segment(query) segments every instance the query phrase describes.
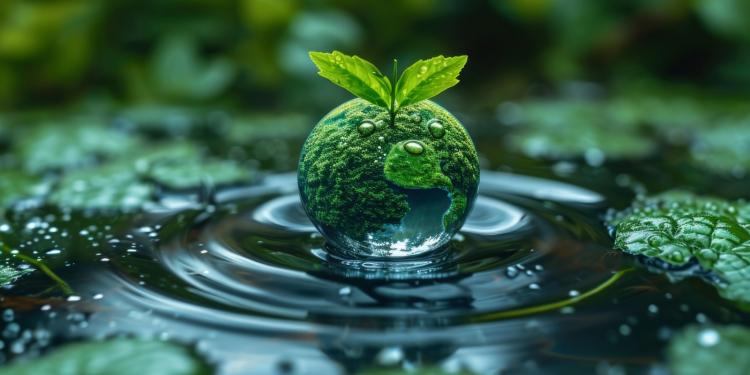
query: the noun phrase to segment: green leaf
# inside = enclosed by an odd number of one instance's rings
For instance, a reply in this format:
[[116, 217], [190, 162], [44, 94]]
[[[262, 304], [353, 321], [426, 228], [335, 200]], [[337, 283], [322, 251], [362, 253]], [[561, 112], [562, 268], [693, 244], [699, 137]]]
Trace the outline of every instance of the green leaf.
[[[686, 272], [691, 272], [699, 276], [712, 275], [702, 278], [714, 284], [721, 296], [744, 305], [750, 306], [750, 203], [741, 200], [733, 202], [711, 197], [704, 197], [682, 192], [670, 192], [637, 200], [627, 209], [610, 217], [608, 221], [616, 230], [615, 247], [626, 252], [660, 260], [665, 272], [672, 273], [679, 277], [684, 277]], [[689, 265], [697, 262], [698, 270]]]
[[138, 175], [130, 164], [121, 162], [107, 164], [102, 166], [77, 170], [65, 174], [49, 197], [49, 202], [60, 207], [67, 207], [86, 210], [109, 210], [113, 209], [128, 211], [140, 209], [144, 204], [151, 201], [155, 191], [152, 185], [141, 182]]
[[315, 52], [309, 53], [311, 59], [319, 70], [318, 74], [355, 95], [376, 105], [390, 109], [391, 97], [391, 82], [374, 65], [357, 56], [349, 56], [337, 51], [331, 53]]
[[33, 269], [29, 268], [24, 269], [20, 269], [6, 265], [0, 265], [0, 287], [3, 287], [13, 283], [19, 278], [24, 275], [28, 273], [33, 272]]
[[18, 362], [0, 370], [0, 375], [35, 375], [39, 374], [52, 375], [128, 375], [132, 374], [147, 375], [202, 375], [212, 373], [207, 365], [203, 363], [187, 348], [166, 342], [131, 339], [115, 339], [110, 341], [69, 344], [44, 357], [32, 361]]
[[466, 55], [451, 57], [445, 57], [441, 55], [427, 60], [419, 60], [404, 71], [396, 86], [396, 109], [411, 104], [434, 97], [443, 91], [455, 85], [459, 82], [457, 78], [460, 72], [466, 63], [468, 58]]
[[750, 366], [750, 356], [747, 355], [747, 351], [750, 346], [750, 329], [738, 325], [720, 326], [703, 326], [693, 325], [683, 330], [671, 340], [667, 353], [669, 368], [671, 373], [677, 375], [699, 375], [709, 373], [719, 375], [735, 375], [746, 374]]

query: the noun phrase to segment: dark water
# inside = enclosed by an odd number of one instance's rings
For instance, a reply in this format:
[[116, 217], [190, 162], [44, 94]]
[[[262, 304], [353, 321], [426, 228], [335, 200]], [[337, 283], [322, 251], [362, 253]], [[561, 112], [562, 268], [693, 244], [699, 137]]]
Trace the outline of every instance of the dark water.
[[[388, 262], [354, 258], [327, 246], [303, 213], [297, 194], [294, 174], [270, 176], [261, 185], [217, 192], [202, 204], [188, 203], [180, 197], [167, 197], [147, 214], [123, 216], [108, 222], [64, 212], [38, 217], [16, 218], [30, 245], [48, 244], [50, 260], [76, 294], [66, 298], [35, 298], [45, 286], [43, 275], [36, 275], [4, 298], [13, 316], [5, 320], [3, 354], [7, 358], [36, 352], [69, 340], [122, 334], [162, 338], [191, 344], [223, 374], [320, 374], [355, 373], [377, 365], [411, 369], [437, 365], [449, 373], [463, 369], [482, 374], [511, 373], [661, 373], [662, 349], [674, 332], [690, 322], [747, 322], [698, 279], [672, 283], [662, 276], [649, 273], [635, 259], [615, 251], [601, 217], [609, 203], [598, 193], [560, 182], [497, 172], [483, 172], [479, 197], [465, 226], [446, 248], [430, 254]], [[76, 221], [77, 232], [63, 228]]]

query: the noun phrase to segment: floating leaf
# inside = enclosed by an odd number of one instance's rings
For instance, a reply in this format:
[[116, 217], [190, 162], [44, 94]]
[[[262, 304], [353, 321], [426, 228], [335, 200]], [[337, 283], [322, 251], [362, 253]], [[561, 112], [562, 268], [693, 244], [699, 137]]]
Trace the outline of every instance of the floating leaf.
[[518, 150], [533, 158], [557, 159], [583, 158], [592, 165], [598, 165], [607, 159], [633, 159], [646, 157], [656, 150], [656, 141], [640, 132], [636, 122], [619, 121], [615, 115], [607, 111], [604, 104], [590, 101], [566, 100], [558, 101], [539, 101], [526, 103], [518, 107], [520, 111], [514, 115], [514, 123], [513, 133], [507, 138], [506, 143], [511, 149]]
[[374, 104], [389, 109], [391, 102], [391, 83], [374, 65], [357, 56], [349, 56], [337, 51], [331, 53], [317, 52], [310, 52], [310, 57], [319, 70], [318, 74], [355, 95]]
[[102, 126], [94, 121], [83, 119], [81, 123], [65, 123], [41, 126], [33, 129], [28, 133], [23, 135], [17, 149], [20, 159], [27, 170], [33, 173], [38, 173], [50, 170], [56, 170], [74, 168], [94, 165], [102, 159], [110, 159], [125, 154], [140, 144], [140, 140], [128, 134]]
[[467, 56], [445, 57], [441, 55], [427, 60], [420, 60], [416, 62], [404, 71], [396, 85], [396, 104], [397, 108], [416, 103], [420, 101], [428, 99], [455, 85], [459, 82], [457, 78], [460, 72], [466, 63], [468, 58]]
[[667, 272], [683, 270], [696, 262], [702, 274], [708, 274], [714, 276], [705, 278], [713, 283], [723, 297], [744, 304], [750, 304], [750, 204], [744, 201], [731, 202], [716, 198], [695, 196], [689, 193], [679, 192], [669, 192], [664, 194], [637, 200], [627, 209], [610, 217], [609, 222], [616, 230], [615, 247], [629, 253], [656, 259], [662, 261]]
[[50, 202], [61, 207], [69, 207], [79, 209], [109, 209], [132, 210], [139, 209], [147, 202], [151, 201], [154, 191], [151, 185], [139, 181], [139, 176], [130, 164], [120, 163], [114, 163], [103, 166], [73, 171], [65, 174], [49, 197]]
[[720, 326], [702, 326], [694, 325], [684, 329], [670, 341], [667, 353], [669, 367], [672, 374], [677, 375], [699, 375], [706, 374], [729, 375], [745, 375], [750, 367], [750, 357], [746, 354], [750, 346], [750, 329], [738, 325]]
[[115, 339], [110, 341], [69, 344], [54, 351], [49, 355], [33, 361], [17, 362], [0, 370], [0, 375], [83, 375], [129, 375], [133, 374], [144, 375], [206, 375], [211, 373], [209, 367], [203, 363], [187, 348], [166, 342], [131, 339]]
[[146, 175], [161, 185], [173, 189], [187, 189], [194, 188], [206, 185], [210, 186], [235, 184], [252, 181], [253, 175], [252, 171], [248, 168], [244, 167], [233, 161], [229, 160], [184, 160], [177, 163], [155, 163], [148, 171]]

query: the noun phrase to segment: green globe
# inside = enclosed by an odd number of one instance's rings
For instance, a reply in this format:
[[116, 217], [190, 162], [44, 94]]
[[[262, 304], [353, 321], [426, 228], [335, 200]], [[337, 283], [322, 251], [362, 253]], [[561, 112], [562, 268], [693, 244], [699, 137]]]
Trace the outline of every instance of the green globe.
[[339, 248], [358, 255], [377, 257], [401, 257], [415, 255], [439, 248], [447, 243], [463, 224], [476, 197], [479, 178], [478, 156], [471, 139], [459, 121], [443, 108], [427, 100], [401, 108], [392, 120], [389, 110], [360, 99], [354, 99], [341, 105], [326, 115], [314, 128], [303, 146], [298, 168], [298, 182], [302, 204], [312, 222], [330, 243]]

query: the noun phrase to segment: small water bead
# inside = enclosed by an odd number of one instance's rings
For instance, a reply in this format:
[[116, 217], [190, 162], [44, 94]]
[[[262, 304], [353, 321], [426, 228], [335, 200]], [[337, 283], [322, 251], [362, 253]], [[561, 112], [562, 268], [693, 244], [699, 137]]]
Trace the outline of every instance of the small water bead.
[[385, 128], [386, 126], [386, 125], [385, 121], [381, 120], [379, 120], [375, 122], [375, 126], [376, 130], [381, 130]]
[[717, 345], [721, 339], [719, 334], [716, 330], [712, 329], [705, 329], [698, 334], [698, 343], [702, 346], [707, 347], [711, 347]]
[[419, 142], [413, 141], [409, 141], [403, 145], [404, 149], [405, 150], [409, 153], [414, 155], [418, 155], [423, 153], [424, 152], [424, 148]]
[[358, 132], [363, 136], [368, 136], [374, 133], [376, 129], [376, 126], [374, 122], [370, 120], [364, 120], [357, 128]]
[[421, 116], [420, 115], [415, 113], [416, 114], [411, 115], [410, 120], [414, 123], [419, 124], [422, 120]]
[[445, 134], [445, 130], [441, 122], [440, 121], [435, 119], [436, 120], [431, 120], [429, 124], [428, 125], [428, 129], [431, 134], [434, 138], [442, 138]]

